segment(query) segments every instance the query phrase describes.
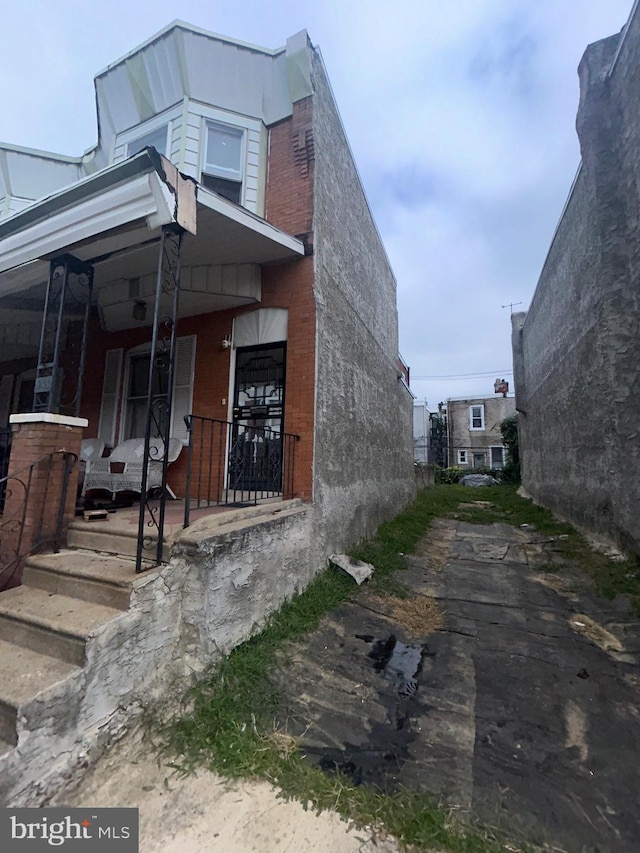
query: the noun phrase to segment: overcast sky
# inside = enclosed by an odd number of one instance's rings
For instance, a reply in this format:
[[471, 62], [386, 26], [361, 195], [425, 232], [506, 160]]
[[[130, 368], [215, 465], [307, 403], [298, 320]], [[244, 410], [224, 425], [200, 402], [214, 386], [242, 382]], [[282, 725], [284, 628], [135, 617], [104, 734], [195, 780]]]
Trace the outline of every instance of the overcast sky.
[[[522, 302], [514, 310], [526, 309], [580, 158], [574, 124], [578, 99], [577, 66], [586, 44], [619, 31], [629, 15], [633, 0], [246, 0], [184, 0], [180, 2], [115, 0], [99, 4], [76, 0], [24, 0], [2, 4], [3, 56], [0, 65], [0, 141], [77, 156], [97, 142], [93, 75], [176, 18], [219, 33], [270, 48], [283, 46], [287, 37], [304, 28], [321, 50], [354, 154], [397, 280], [401, 352], [411, 367], [413, 392], [432, 407], [449, 396], [490, 395], [497, 375], [511, 380], [510, 324], [508, 302]], [[462, 379], [430, 378], [457, 375]]]

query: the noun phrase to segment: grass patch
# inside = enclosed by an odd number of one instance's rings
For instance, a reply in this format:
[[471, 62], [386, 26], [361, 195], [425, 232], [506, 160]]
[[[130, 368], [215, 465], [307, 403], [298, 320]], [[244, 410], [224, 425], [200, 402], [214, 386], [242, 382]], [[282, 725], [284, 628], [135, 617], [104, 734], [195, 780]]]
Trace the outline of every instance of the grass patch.
[[[480, 524], [500, 522], [518, 526], [525, 524], [533, 526], [537, 532], [553, 540], [553, 552], [561, 558], [550, 567], [553, 571], [562, 572], [562, 561], [571, 569], [578, 568], [591, 579], [598, 594], [611, 600], [618, 594], [628, 595], [634, 611], [640, 616], [640, 560], [634, 558], [618, 562], [591, 546], [585, 538], [570, 525], [556, 519], [551, 512], [516, 494], [516, 486], [504, 485], [493, 487], [474, 488], [444, 485], [435, 488], [433, 498], [434, 502], [443, 501], [440, 515]], [[460, 503], [472, 503], [474, 499], [489, 503], [493, 506], [459, 507]]]
[[[407, 845], [463, 853], [491, 853], [522, 848], [506, 844], [496, 832], [475, 824], [464, 823], [449, 809], [440, 807], [425, 796], [405, 789], [390, 795], [353, 783], [341, 774], [326, 774], [307, 763], [293, 738], [273, 729], [279, 698], [268, 678], [283, 648], [316, 628], [322, 616], [355, 593], [352, 579], [332, 569], [318, 576], [302, 593], [281, 607], [261, 633], [239, 646], [185, 696], [185, 713], [165, 724], [155, 724], [162, 751], [176, 769], [185, 774], [200, 766], [207, 766], [227, 778], [260, 777], [276, 785], [286, 798], [295, 798], [314, 810], [333, 809], [356, 826], [382, 827]], [[424, 490], [404, 513], [380, 527], [375, 537], [351, 550], [351, 556], [372, 563], [376, 570], [369, 587], [382, 594], [399, 596], [407, 592], [394, 574], [404, 567], [404, 555], [413, 552], [434, 517], [454, 514], [463, 494], [469, 499], [469, 489], [445, 486]]]

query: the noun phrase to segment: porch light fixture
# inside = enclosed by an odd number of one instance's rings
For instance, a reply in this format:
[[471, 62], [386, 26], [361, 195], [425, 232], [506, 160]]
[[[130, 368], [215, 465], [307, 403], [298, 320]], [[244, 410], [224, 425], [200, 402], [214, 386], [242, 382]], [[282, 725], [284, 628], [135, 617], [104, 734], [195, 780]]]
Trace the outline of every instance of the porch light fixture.
[[231, 348], [232, 344], [232, 340], [231, 335], [229, 335], [224, 337], [221, 343], [222, 349], [226, 350], [227, 349]]
[[147, 309], [147, 304], [145, 300], [135, 299], [132, 311], [132, 316], [134, 320], [139, 321], [143, 321], [146, 319]]

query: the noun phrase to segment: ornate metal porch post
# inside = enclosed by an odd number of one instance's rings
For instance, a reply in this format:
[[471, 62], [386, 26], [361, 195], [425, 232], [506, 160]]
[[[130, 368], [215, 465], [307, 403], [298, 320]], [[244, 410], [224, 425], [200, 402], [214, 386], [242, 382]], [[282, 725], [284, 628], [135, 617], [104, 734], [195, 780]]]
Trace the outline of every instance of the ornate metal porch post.
[[[136, 560], [136, 572], [142, 572], [143, 551], [153, 551], [153, 536], [157, 535], [154, 566], [162, 562], [166, 492], [166, 482], [171, 424], [176, 333], [179, 294], [180, 254], [184, 228], [172, 223], [163, 227], [158, 263], [147, 399], [147, 412]], [[150, 464], [162, 464], [162, 484], [159, 506], [153, 508], [147, 496], [148, 468]], [[150, 440], [155, 437], [162, 438], [163, 456], [159, 459]]]
[[[67, 254], [51, 261], [40, 340], [38, 363], [34, 390], [33, 411], [60, 414], [62, 407], [67, 415], [79, 416], [86, 351], [87, 331], [94, 275], [93, 266]], [[70, 393], [69, 401], [62, 401], [62, 389], [63, 375], [61, 361], [64, 343], [63, 334], [72, 316], [82, 324], [79, 352], [75, 346], [65, 353], [66, 388]]]

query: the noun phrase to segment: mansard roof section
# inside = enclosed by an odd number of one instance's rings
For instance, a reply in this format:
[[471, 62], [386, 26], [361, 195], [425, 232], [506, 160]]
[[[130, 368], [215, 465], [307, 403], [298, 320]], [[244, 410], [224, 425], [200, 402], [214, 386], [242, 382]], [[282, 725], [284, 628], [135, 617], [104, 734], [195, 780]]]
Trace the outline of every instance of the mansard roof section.
[[[8, 206], [14, 201], [19, 208], [43, 196], [57, 191], [81, 179], [85, 174], [82, 157], [70, 157], [30, 148], [0, 143], [0, 199], [5, 199]], [[15, 212], [8, 207], [5, 211], [0, 203], [0, 217]]]
[[187, 98], [231, 112], [259, 119], [268, 125], [291, 115], [293, 102], [312, 93], [307, 46], [310, 44], [305, 30], [287, 40], [286, 46], [275, 50], [269, 50], [208, 32], [180, 21], [175, 21], [150, 39], [99, 73], [95, 79], [99, 126], [107, 135], [118, 134], [141, 124]]

